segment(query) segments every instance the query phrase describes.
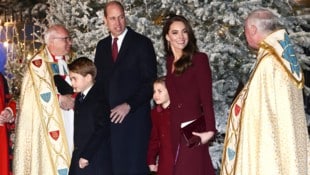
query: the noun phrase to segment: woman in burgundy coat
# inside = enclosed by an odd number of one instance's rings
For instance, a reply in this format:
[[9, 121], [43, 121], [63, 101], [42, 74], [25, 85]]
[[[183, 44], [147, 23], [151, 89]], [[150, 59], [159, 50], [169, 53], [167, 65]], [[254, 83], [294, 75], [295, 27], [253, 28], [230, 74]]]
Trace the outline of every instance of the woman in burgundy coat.
[[[167, 77], [166, 84], [170, 97], [171, 105], [171, 128], [172, 148], [175, 161], [174, 172], [175, 175], [187, 175], [191, 174], [198, 175], [215, 175], [208, 148], [208, 143], [214, 135], [216, 131], [215, 124], [215, 120], [212, 99], [212, 87], [211, 72], [207, 55], [198, 51], [194, 34], [189, 22], [182, 16], [173, 16], [166, 21], [163, 30], [163, 36], [165, 49], [167, 56]], [[201, 132], [199, 133], [193, 132], [193, 135], [200, 137], [200, 143], [190, 148], [186, 146], [186, 142], [180, 131], [180, 127], [181, 123], [191, 121], [203, 115], [204, 116], [206, 127], [205, 132]]]

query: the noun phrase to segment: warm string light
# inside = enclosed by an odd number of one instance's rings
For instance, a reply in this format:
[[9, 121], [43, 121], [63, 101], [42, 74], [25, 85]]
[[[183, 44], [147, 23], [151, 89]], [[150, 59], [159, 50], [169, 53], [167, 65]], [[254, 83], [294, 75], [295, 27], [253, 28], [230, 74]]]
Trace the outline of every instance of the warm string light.
[[35, 27], [31, 20], [27, 19], [23, 20], [21, 11], [17, 12], [12, 10], [10, 16], [6, 9], [4, 13], [0, 13], [0, 43], [4, 49], [6, 53], [6, 64], [5, 68], [6, 72], [6, 76], [8, 77], [8, 82], [11, 89], [13, 95], [15, 99], [19, 98], [21, 84], [21, 80], [23, 76], [25, 67], [27, 61], [31, 59], [36, 51], [36, 45], [35, 40], [38, 35], [32, 35], [35, 31]]

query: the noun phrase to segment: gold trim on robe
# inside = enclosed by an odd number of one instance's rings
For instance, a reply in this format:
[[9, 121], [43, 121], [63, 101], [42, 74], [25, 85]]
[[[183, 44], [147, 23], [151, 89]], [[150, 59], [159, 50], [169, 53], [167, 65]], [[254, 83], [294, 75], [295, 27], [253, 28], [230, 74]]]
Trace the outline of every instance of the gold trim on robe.
[[67, 175], [68, 173], [71, 158], [66, 137], [62, 116], [62, 112], [60, 108], [57, 96], [57, 91], [53, 79], [53, 73], [50, 65], [50, 61], [44, 50], [41, 53], [37, 55], [29, 62], [25, 73], [21, 90], [20, 105], [20, 114], [18, 118], [16, 129], [16, 140], [13, 164], [13, 171], [14, 175]]

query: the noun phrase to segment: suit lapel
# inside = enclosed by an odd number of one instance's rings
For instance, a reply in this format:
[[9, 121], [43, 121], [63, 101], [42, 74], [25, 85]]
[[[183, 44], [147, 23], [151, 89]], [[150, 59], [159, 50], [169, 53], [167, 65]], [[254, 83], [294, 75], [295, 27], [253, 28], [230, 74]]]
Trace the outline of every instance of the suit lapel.
[[[128, 49], [128, 47], [130, 44], [134, 44], [131, 40], [132, 32], [133, 32], [131, 28], [127, 27], [127, 31], [128, 30], [124, 38], [120, 49], [118, 55], [117, 59], [115, 63], [119, 63], [118, 62], [126, 57], [126, 54], [125, 54]], [[112, 53], [110, 54], [112, 55]], [[112, 56], [110, 57], [112, 58]]]

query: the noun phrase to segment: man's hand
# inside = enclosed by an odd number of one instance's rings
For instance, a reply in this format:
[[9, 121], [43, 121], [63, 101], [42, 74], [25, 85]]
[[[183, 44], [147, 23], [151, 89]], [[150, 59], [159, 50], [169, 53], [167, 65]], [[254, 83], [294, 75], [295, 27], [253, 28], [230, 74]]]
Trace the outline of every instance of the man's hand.
[[111, 122], [114, 123], [122, 123], [122, 122], [128, 113], [129, 113], [130, 109], [130, 105], [126, 103], [124, 103], [122, 104], [117, 106], [111, 110], [110, 119], [111, 117]]
[[85, 158], [80, 158], [79, 161], [79, 168], [84, 169], [87, 165], [88, 167], [89, 163], [88, 160], [84, 159]]
[[59, 99], [60, 107], [64, 110], [68, 110], [73, 109], [74, 105], [74, 103], [75, 99], [70, 95], [59, 95]]

